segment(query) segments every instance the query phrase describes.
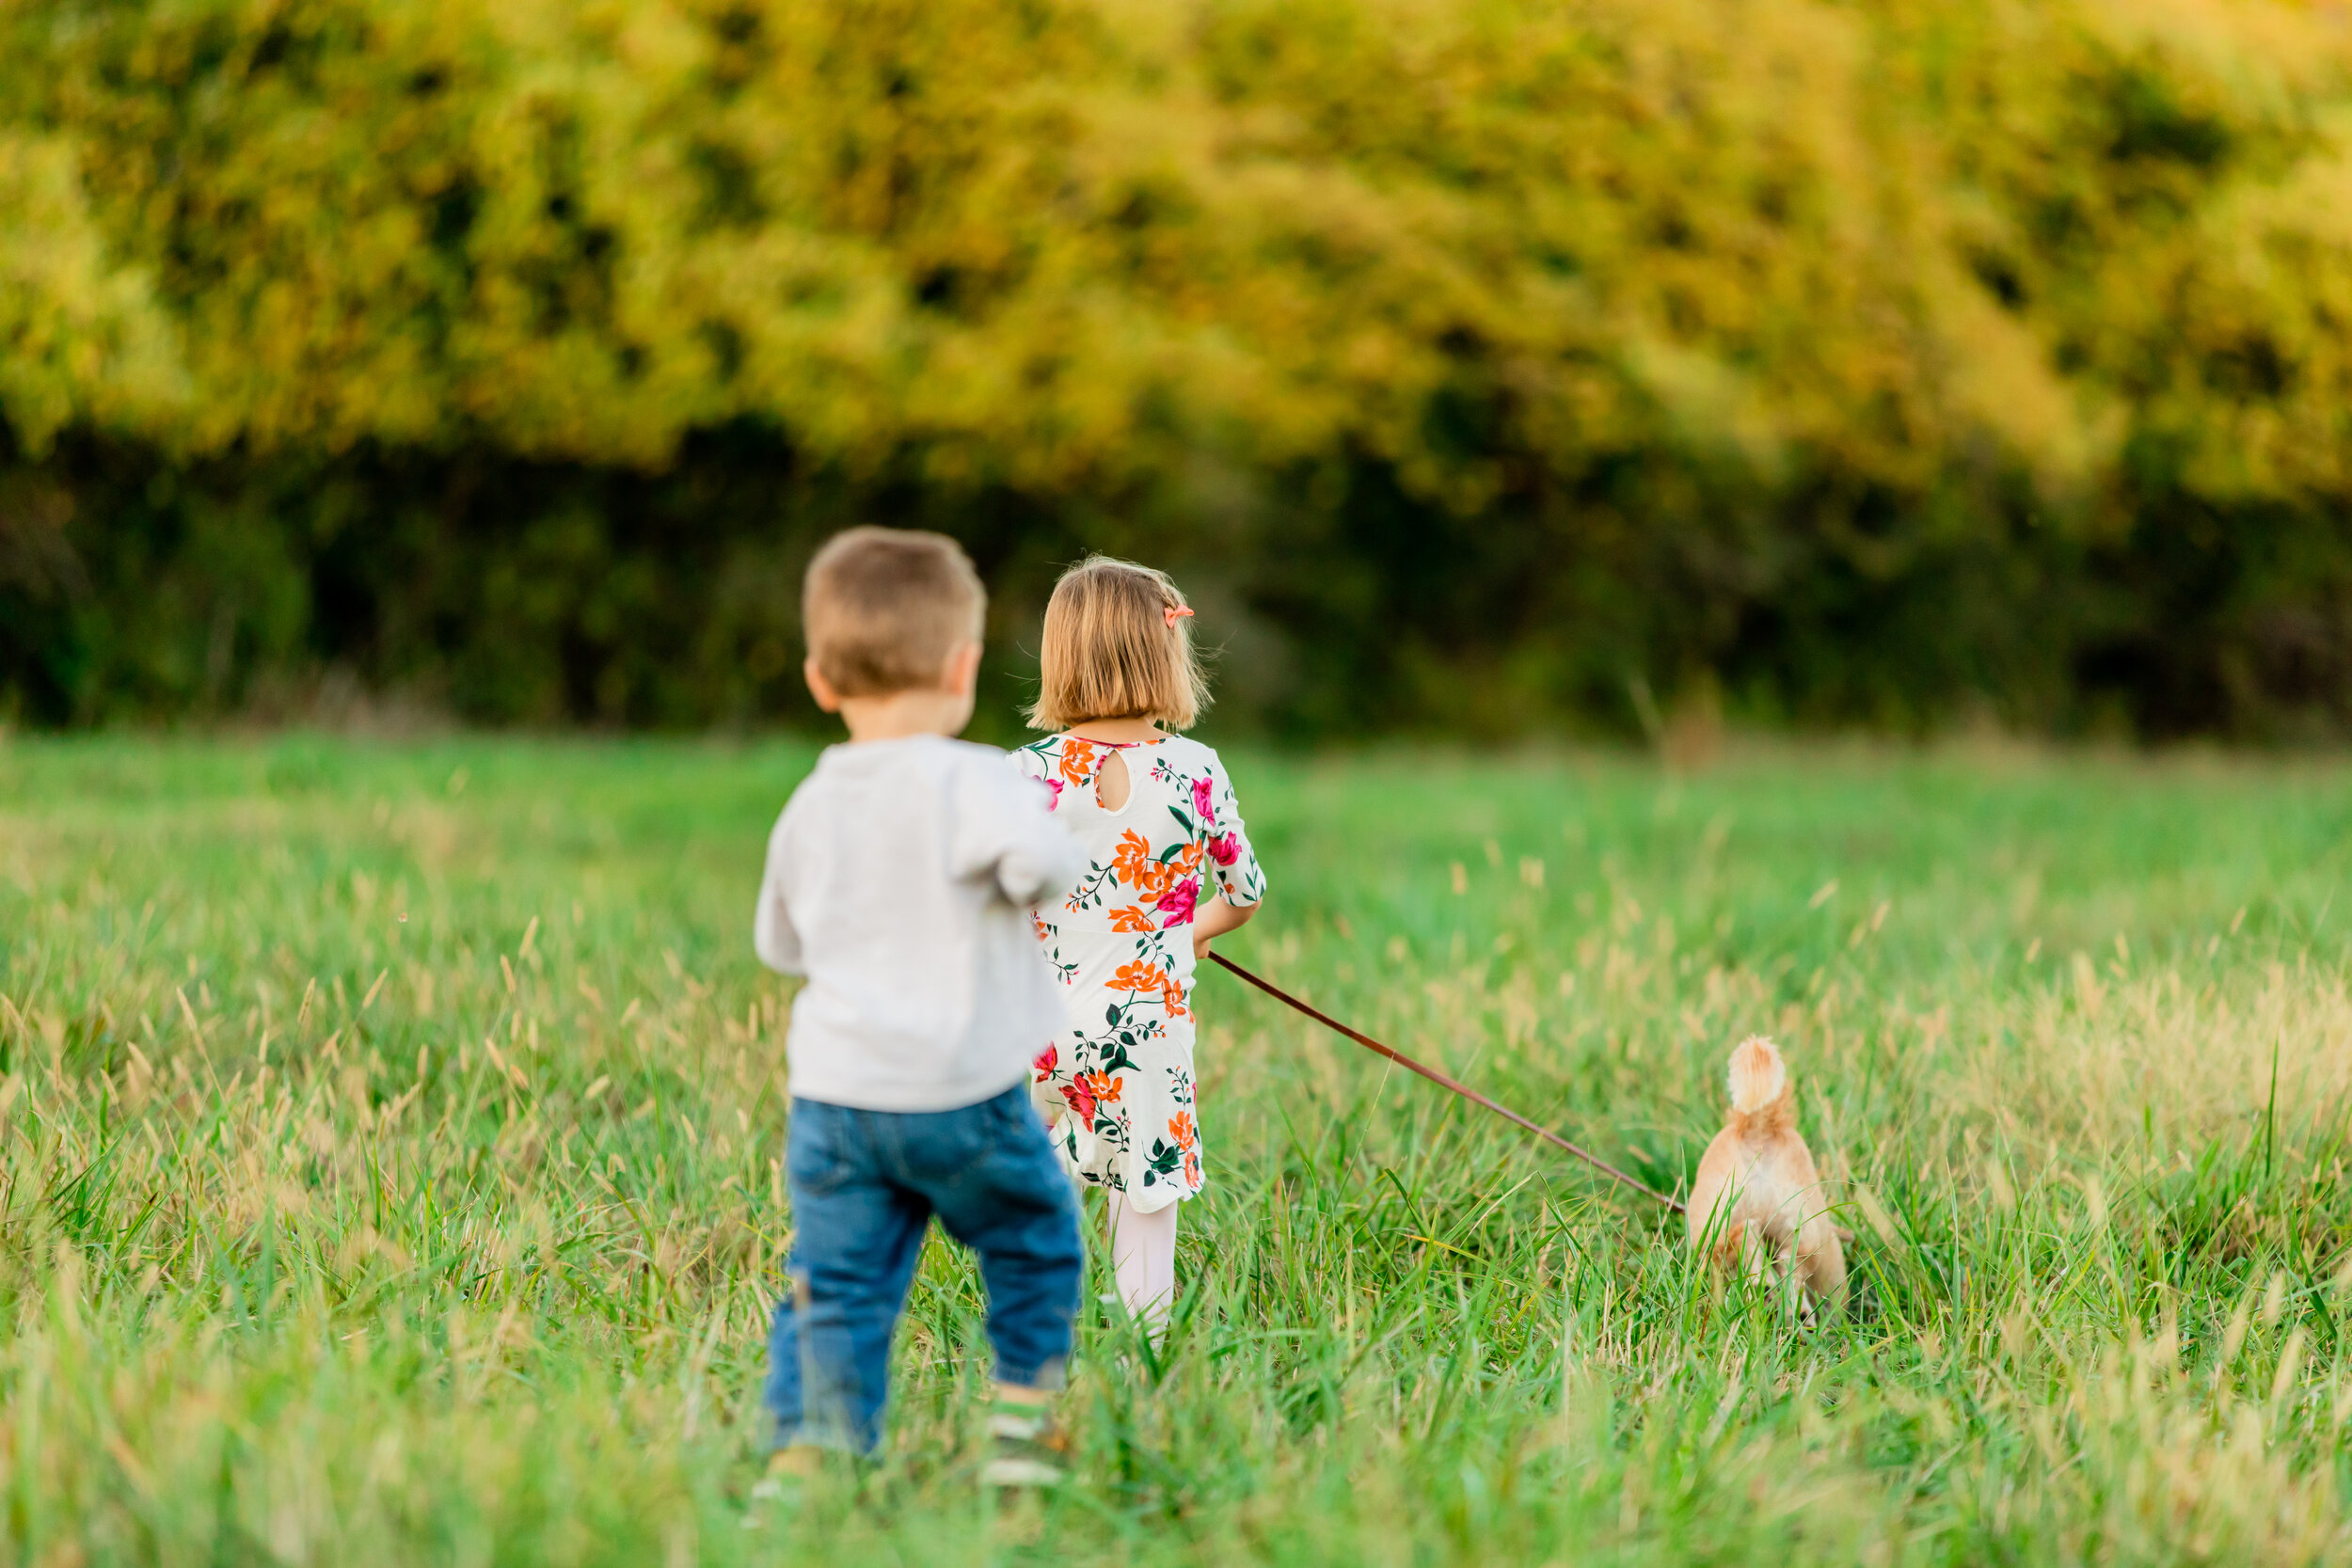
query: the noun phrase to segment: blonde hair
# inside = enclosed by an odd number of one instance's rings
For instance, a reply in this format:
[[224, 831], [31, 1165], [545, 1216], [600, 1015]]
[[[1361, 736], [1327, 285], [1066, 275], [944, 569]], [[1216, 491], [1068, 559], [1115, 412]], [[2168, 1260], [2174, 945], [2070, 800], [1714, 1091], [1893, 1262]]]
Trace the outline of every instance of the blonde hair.
[[969, 559], [954, 540], [937, 533], [863, 526], [837, 534], [817, 552], [803, 581], [803, 621], [808, 651], [825, 680], [843, 697], [881, 696], [936, 686], [957, 647], [981, 637], [987, 594]]
[[1187, 623], [1190, 610], [1181, 591], [1164, 572], [1097, 554], [1072, 567], [1058, 579], [1045, 612], [1041, 655], [1041, 690], [1026, 718], [1033, 728], [1057, 731], [1095, 720], [1142, 718], [1182, 730], [1194, 723], [1212, 700]]

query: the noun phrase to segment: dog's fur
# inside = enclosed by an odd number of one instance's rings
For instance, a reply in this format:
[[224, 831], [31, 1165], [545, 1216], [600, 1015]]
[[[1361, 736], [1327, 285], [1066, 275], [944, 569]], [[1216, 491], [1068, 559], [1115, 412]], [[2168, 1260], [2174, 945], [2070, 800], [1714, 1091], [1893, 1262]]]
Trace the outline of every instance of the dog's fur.
[[1732, 1051], [1729, 1066], [1730, 1113], [1724, 1129], [1712, 1141], [1702, 1158], [1687, 1209], [1688, 1233], [1693, 1250], [1709, 1246], [1717, 1267], [1740, 1270], [1759, 1284], [1794, 1277], [1815, 1304], [1833, 1305], [1842, 1298], [1847, 1275], [1839, 1235], [1811, 1152], [1795, 1126], [1793, 1086], [1781, 1054], [1769, 1039], [1753, 1036]]

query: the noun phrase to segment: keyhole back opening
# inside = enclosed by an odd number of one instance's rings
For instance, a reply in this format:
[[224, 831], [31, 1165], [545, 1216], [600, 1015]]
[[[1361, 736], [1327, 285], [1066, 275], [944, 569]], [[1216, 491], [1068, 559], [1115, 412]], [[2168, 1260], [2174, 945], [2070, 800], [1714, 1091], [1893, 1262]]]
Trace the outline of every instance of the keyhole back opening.
[[1122, 752], [1114, 749], [1096, 770], [1094, 782], [1097, 801], [1104, 811], [1113, 812], [1120, 811], [1131, 798], [1131, 782]]

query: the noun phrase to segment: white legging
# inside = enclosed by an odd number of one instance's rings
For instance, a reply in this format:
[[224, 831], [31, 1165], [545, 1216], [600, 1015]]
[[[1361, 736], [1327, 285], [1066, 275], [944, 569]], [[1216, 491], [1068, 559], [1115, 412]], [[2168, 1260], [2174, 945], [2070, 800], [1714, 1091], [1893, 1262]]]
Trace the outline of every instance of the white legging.
[[1175, 1201], [1149, 1213], [1132, 1209], [1121, 1192], [1108, 1193], [1114, 1276], [1121, 1298], [1130, 1315], [1145, 1324], [1154, 1343], [1164, 1335], [1175, 1291], [1175, 1248], [1180, 1203]]

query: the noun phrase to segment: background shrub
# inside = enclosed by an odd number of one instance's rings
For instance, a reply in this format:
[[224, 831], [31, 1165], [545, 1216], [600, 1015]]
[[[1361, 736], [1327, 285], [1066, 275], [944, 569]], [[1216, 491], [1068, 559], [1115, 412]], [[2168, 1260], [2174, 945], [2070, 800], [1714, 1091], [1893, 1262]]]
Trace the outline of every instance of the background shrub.
[[967, 539], [995, 585], [999, 708], [1053, 569], [1089, 546], [1144, 554], [1184, 574], [1226, 651], [1224, 722], [1296, 734], [1631, 727], [1637, 691], [1712, 692], [1756, 719], [1922, 728], [1979, 708], [2021, 726], [2276, 736], [2338, 732], [2352, 715], [2351, 41], [2335, 13], [2280, 4], [1750, 0], [35, 0], [0, 19], [0, 705], [43, 724], [269, 707], [331, 681], [413, 692], [482, 721], [687, 725], [800, 715], [792, 583], [817, 539], [854, 518], [936, 525]]

